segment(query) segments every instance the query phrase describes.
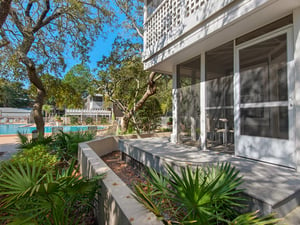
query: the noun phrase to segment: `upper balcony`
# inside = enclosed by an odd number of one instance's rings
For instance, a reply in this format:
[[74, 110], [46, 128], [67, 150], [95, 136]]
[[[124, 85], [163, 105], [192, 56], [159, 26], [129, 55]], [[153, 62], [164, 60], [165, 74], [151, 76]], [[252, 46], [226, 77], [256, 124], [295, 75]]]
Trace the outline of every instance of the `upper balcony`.
[[[213, 47], [211, 42], [216, 42], [224, 43], [259, 27], [269, 23], [281, 16], [289, 14], [295, 5], [299, 5], [299, 0], [145, 0], [144, 20], [144, 50], [143, 57], [145, 69], [149, 69], [167, 73], [171, 73], [175, 64], [184, 61], [182, 57], [189, 58], [195, 56], [206, 50], [208, 46]], [[217, 42], [213, 39], [219, 39]], [[222, 34], [218, 33], [222, 30]], [[202, 46], [198, 43], [202, 42]]]
[[148, 0], [146, 2], [145, 17], [144, 30], [145, 28], [144, 49], [144, 59], [146, 59], [159, 51], [167, 45], [189, 31], [202, 21], [203, 21], [210, 17], [236, 0]]

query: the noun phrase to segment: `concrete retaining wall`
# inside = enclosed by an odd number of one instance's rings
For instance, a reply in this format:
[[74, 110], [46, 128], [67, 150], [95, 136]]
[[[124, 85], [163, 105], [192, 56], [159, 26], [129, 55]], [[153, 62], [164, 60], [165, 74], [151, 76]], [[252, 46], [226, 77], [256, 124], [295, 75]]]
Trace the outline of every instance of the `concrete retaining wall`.
[[163, 223], [157, 220], [155, 215], [147, 210], [133, 197], [133, 193], [123, 181], [108, 167], [100, 157], [113, 151], [118, 150], [118, 139], [121, 137], [106, 137], [106, 138], [79, 144], [78, 158], [80, 166], [80, 170], [83, 176], [91, 177], [97, 175], [105, 173], [106, 174], [104, 179], [100, 181], [99, 185], [101, 185], [101, 195], [97, 197], [95, 213], [99, 225], [162, 225]]

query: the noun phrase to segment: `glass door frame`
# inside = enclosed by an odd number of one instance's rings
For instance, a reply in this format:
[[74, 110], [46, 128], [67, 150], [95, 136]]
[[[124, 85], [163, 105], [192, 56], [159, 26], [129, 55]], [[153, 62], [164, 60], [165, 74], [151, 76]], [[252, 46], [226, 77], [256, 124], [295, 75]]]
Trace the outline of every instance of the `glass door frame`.
[[[294, 64], [293, 57], [294, 53], [293, 42], [293, 33], [292, 24], [279, 29], [243, 43], [234, 46], [234, 112], [234, 119], [235, 141], [235, 155], [254, 159], [290, 167], [296, 168], [295, 145], [295, 112], [294, 101], [295, 77], [293, 68]], [[287, 102], [275, 102], [253, 103], [240, 104], [241, 95], [240, 90], [240, 63], [239, 54], [240, 50], [247, 48], [267, 40], [268, 40], [284, 34], [286, 34], [287, 46], [287, 83], [288, 97]], [[254, 136], [241, 135], [241, 120], [240, 115], [241, 111], [241, 107], [247, 107], [251, 108], [251, 105], [257, 107], [284, 106], [288, 106], [288, 121], [289, 125], [288, 130], [289, 136], [288, 140], [281, 140], [274, 138], [270, 138]], [[285, 151], [289, 158], [285, 163], [274, 156], [274, 158], [257, 156], [261, 153], [259, 152], [253, 154], [248, 151], [254, 151], [258, 149], [257, 145], [261, 144], [260, 148], [266, 146], [270, 146], [274, 147], [279, 146], [279, 148], [285, 145], [286, 149], [274, 149], [275, 152], [280, 151]], [[245, 140], [249, 141], [248, 144], [249, 149], [245, 150]], [[270, 145], [263, 145], [267, 143]]]

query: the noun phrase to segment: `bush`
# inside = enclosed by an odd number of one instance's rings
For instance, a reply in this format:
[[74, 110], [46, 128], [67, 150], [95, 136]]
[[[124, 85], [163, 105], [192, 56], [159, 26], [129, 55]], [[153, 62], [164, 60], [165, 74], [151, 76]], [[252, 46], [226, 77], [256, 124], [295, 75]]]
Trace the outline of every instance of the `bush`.
[[53, 168], [54, 166], [58, 161], [58, 160], [57, 156], [49, 153], [50, 148], [47, 146], [39, 144], [30, 148], [24, 149], [13, 156], [11, 160], [9, 161], [16, 163], [20, 163], [24, 166], [27, 162], [31, 167], [34, 164], [38, 166], [40, 166], [44, 169], [49, 170]]
[[93, 124], [93, 118], [89, 117], [88, 116], [85, 120], [85, 122], [87, 125], [92, 124]]
[[168, 119], [167, 125], [172, 125], [173, 121], [173, 119], [174, 118], [170, 117]]
[[70, 119], [70, 123], [73, 125], [78, 124], [78, 117], [74, 116], [71, 116]]
[[[36, 146], [38, 146], [39, 147], [30, 151], [34, 151], [39, 148], [51, 149], [51, 151], [55, 152], [56, 156], [61, 160], [63, 161], [67, 161], [72, 158], [76, 158], [77, 157], [78, 149], [78, 144], [81, 142], [85, 142], [91, 140], [95, 137], [95, 132], [83, 132], [65, 133], [62, 131], [58, 131], [60, 132], [56, 134], [48, 137], [39, 137], [38, 139], [34, 140], [29, 140], [27, 136], [20, 134], [21, 133], [18, 134], [21, 142], [20, 147], [20, 148], [24, 150], [27, 149], [31, 149]], [[44, 147], [47, 146], [49, 147]]]
[[2, 164], [0, 178], [0, 216], [0, 221], [4, 221], [4, 224], [52, 224], [56, 225], [67, 224], [79, 224], [84, 214], [91, 210], [92, 201], [99, 189], [98, 181], [101, 177], [99, 176], [90, 180], [77, 175], [79, 170], [75, 168], [74, 160], [68, 169], [61, 171], [57, 170], [53, 173], [52, 171], [44, 172], [41, 165], [30, 164], [26, 161], [25, 165], [19, 164], [16, 166], [13, 164]]
[[167, 166], [167, 176], [161, 175], [152, 169], [148, 170], [149, 177], [147, 183], [139, 183], [135, 188], [136, 199], [156, 215], [163, 220], [164, 224], [195, 224], [199, 225], [206, 224], [218, 224], [222, 225], [227, 224], [259, 225], [273, 224], [279, 221], [270, 216], [263, 218], [258, 218], [257, 212], [239, 215], [238, 209], [242, 209], [243, 205], [242, 203], [244, 199], [238, 196], [242, 191], [239, 187], [242, 181], [238, 171], [228, 163], [223, 163], [220, 165], [203, 168], [198, 168], [192, 169], [191, 167], [181, 168], [178, 174], [171, 166]]
[[38, 145], [47, 145], [51, 144], [53, 140], [52, 141], [52, 136], [45, 137], [41, 136], [40, 136], [36, 139], [31, 139], [31, 140], [26, 136], [18, 132], [18, 137], [19, 137], [21, 144], [20, 142], [19, 148], [24, 149], [28, 149]]
[[53, 149], [57, 152], [58, 156], [61, 160], [67, 161], [72, 158], [76, 158], [78, 153], [78, 144], [81, 142], [85, 142], [91, 140], [95, 137], [95, 134], [91, 132], [84, 132], [64, 133], [63, 131], [59, 131], [61, 132], [57, 134], [53, 137], [54, 140], [52, 146], [53, 144]]
[[136, 125], [140, 131], [148, 132], [148, 133], [156, 129], [160, 126], [161, 122], [161, 118], [162, 112], [158, 99], [154, 97], [150, 97], [144, 104], [141, 109], [138, 110], [135, 115], [136, 119]]
[[105, 117], [101, 117], [101, 121], [100, 119], [101, 123], [102, 124], [107, 124], [108, 122], [107, 118]]

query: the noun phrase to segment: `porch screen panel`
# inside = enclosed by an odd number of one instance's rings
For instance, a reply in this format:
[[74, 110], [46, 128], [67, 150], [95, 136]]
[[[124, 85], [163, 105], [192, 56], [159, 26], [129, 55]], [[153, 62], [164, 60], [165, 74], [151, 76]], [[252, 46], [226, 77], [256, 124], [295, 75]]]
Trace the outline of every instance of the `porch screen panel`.
[[287, 73], [287, 41], [286, 34], [284, 34], [240, 50], [239, 54], [240, 62], [240, 114], [241, 124], [240, 122], [241, 135], [245, 135], [263, 137], [284, 139], [288, 139], [288, 124], [289, 120], [288, 115], [288, 96]]
[[179, 142], [188, 145], [195, 146], [199, 146], [200, 130], [200, 56], [191, 60], [181, 64], [177, 66], [178, 81], [177, 85], [178, 89], [178, 134]]
[[234, 99], [233, 96], [233, 42], [229, 42], [221, 46], [206, 52], [205, 63], [206, 72], [205, 76], [206, 96], [206, 119], [207, 147], [212, 149], [218, 146], [222, 148], [227, 147], [233, 149], [234, 139], [234, 127], [233, 104]]

